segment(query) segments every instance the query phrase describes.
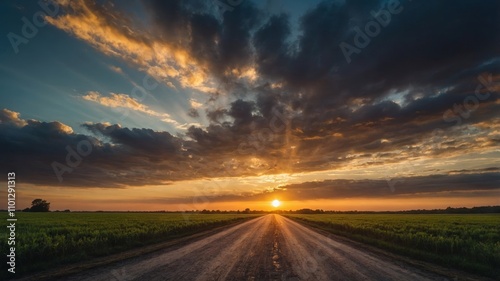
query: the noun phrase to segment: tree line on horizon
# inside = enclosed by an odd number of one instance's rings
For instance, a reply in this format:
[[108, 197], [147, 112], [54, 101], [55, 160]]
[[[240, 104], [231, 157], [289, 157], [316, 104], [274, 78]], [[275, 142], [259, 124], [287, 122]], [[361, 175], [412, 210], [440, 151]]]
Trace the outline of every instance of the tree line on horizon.
[[[121, 212], [126, 213], [130, 212], [137, 213], [188, 213], [211, 214], [269, 214], [273, 213], [280, 214], [373, 214], [377, 213], [380, 214], [470, 214], [493, 213], [500, 213], [500, 205], [498, 206], [481, 206], [468, 208], [466, 207], [456, 207], [458, 208], [448, 207], [445, 209], [420, 209], [412, 210], [390, 211], [360, 211], [356, 210], [348, 211], [341, 211], [305, 208], [296, 210], [275, 210], [271, 211], [257, 210], [252, 210], [248, 207], [242, 211], [238, 210], [209, 210], [205, 209], [201, 210], [173, 211], [160, 210], [158, 211], [77, 211], [80, 212]], [[31, 206], [22, 210], [24, 212], [50, 212], [50, 203], [42, 199], [33, 199]], [[61, 211], [57, 210], [51, 212], [70, 212], [70, 210]]]
[[[470, 208], [464, 207], [456, 207], [458, 208], [448, 207], [445, 209], [420, 209], [412, 210], [390, 211], [360, 211], [356, 210], [348, 211], [341, 211], [317, 209], [313, 209], [305, 208], [297, 210], [275, 210], [271, 211], [255, 210], [251, 210], [248, 208], [243, 211], [238, 210], [236, 211], [205, 210], [178, 211], [184, 213], [217, 214], [265, 214], [269, 213], [286, 214], [368, 214], [372, 213], [387, 214], [463, 214], [472, 213], [470, 214], [479, 213], [500, 213], [500, 206], [479, 206]], [[162, 212], [168, 212], [167, 210]]]
[[447, 207], [446, 209], [420, 209], [412, 210], [390, 211], [360, 211], [356, 210], [348, 211], [338, 211], [330, 210], [326, 211], [319, 209], [301, 209], [293, 211], [292, 210], [286, 211], [277, 211], [277, 213], [292, 214], [357, 214], [369, 214], [373, 213], [384, 214], [467, 214], [490, 213], [500, 213], [500, 206], [480, 206], [471, 208], [463, 207], [459, 207], [455, 208], [451, 207]]

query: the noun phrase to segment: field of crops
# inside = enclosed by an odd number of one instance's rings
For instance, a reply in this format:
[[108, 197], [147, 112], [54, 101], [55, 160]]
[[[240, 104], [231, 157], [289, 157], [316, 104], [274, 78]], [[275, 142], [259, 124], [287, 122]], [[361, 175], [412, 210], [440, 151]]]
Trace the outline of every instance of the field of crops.
[[[19, 266], [20, 273], [44, 269], [64, 263], [69, 263], [106, 255], [153, 243], [166, 241], [170, 239], [184, 236], [249, 218], [256, 215], [238, 214], [150, 213], [25, 213], [19, 212], [15, 215], [18, 220], [16, 224], [16, 262]], [[7, 241], [7, 232], [1, 231], [0, 241]], [[7, 243], [2, 243], [2, 253], [7, 253]]]
[[453, 267], [484, 275], [500, 277], [500, 214], [466, 214], [462, 215], [442, 214], [313, 214], [311, 215], [287, 215], [287, 216], [319, 227], [330, 232], [401, 254], [415, 258], [419, 258], [446, 266]]

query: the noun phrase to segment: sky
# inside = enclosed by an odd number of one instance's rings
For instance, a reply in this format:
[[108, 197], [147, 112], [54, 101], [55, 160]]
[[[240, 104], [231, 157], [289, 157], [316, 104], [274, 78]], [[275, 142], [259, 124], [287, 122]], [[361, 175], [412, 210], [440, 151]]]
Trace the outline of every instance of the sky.
[[[271, 200], [280, 199], [282, 209], [369, 210], [392, 210], [500, 205], [500, 2], [494, 0], [424, 1], [409, 0], [345, 1], [224, 0], [204, 1], [95, 1], [91, 0], [25, 1], [1, 1], [0, 7], [0, 167], [5, 187], [8, 172], [16, 172], [17, 208], [26, 208], [35, 197], [50, 201], [52, 210], [242, 210], [246, 208], [272, 210]], [[0, 195], [6, 199], [6, 188], [1, 188]], [[6, 208], [6, 200], [1, 200], [0, 208]]]

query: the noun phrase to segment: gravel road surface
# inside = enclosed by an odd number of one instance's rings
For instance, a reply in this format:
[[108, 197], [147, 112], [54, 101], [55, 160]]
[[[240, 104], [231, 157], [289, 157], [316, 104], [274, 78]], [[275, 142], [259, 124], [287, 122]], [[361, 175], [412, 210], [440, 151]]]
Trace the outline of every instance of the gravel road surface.
[[402, 262], [364, 250], [360, 247], [338, 241], [333, 237], [325, 236], [282, 216], [273, 214], [253, 219], [197, 241], [181, 246], [174, 246], [157, 252], [86, 271], [59, 280], [113, 280], [118, 281], [135, 280], [287, 280], [447, 280], [441, 276], [415, 268]]

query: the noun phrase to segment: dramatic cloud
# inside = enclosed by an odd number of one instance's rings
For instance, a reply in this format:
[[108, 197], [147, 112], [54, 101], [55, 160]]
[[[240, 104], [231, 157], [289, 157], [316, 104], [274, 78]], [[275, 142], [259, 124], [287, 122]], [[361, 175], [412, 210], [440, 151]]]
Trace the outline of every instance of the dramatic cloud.
[[[470, 159], [498, 151], [500, 143], [500, 58], [497, 53], [500, 42], [500, 2], [494, 1], [325, 1], [304, 12], [298, 21], [288, 14], [272, 14], [261, 10], [251, 1], [245, 1], [230, 11], [224, 11], [210, 1], [149, 1], [139, 4], [144, 19], [119, 6], [92, 1], [60, 1], [61, 14], [47, 20], [52, 25], [86, 42], [105, 54], [124, 61], [173, 88], [179, 85], [186, 92], [194, 91], [198, 100], [186, 94], [187, 116], [207, 120], [207, 126], [187, 123], [182, 125], [125, 94], [104, 95], [90, 91], [82, 98], [108, 107], [119, 107], [141, 112], [173, 124], [184, 131], [179, 135], [143, 128], [128, 128], [115, 124], [83, 124], [92, 136], [79, 135], [63, 129], [61, 122], [23, 121], [16, 112], [3, 110], [0, 117], [4, 147], [21, 146], [30, 147], [33, 159], [46, 159], [19, 169], [49, 169], [51, 161], [65, 161], [65, 145], [75, 147], [80, 139], [90, 139], [94, 146], [91, 154], [83, 160], [87, 168], [76, 167], [71, 175], [74, 185], [91, 186], [139, 185], [200, 178], [231, 177], [285, 173], [300, 173], [341, 169], [374, 168], [384, 165], [420, 161], [438, 164], [453, 157], [466, 156]], [[319, 188], [329, 196], [351, 196], [361, 186], [380, 186], [382, 182], [357, 182], [354, 186], [340, 181], [323, 183]], [[38, 144], [42, 126], [58, 137]], [[445, 179], [467, 179], [451, 176], [436, 178], [436, 185], [445, 183]], [[26, 158], [7, 153], [13, 161], [28, 162]], [[29, 181], [48, 183], [46, 174], [41, 180], [35, 174]], [[342, 48], [347, 44], [356, 50], [348, 55]], [[197, 96], [202, 92], [209, 97], [207, 102]], [[497, 184], [480, 173], [488, 184]], [[494, 161], [486, 158], [480, 165]], [[483, 187], [469, 182], [470, 186]]]
[[364, 198], [371, 198], [417, 196], [435, 196], [436, 193], [447, 193], [456, 192], [457, 195], [463, 192], [460, 196], [474, 196], [476, 191], [480, 196], [483, 191], [499, 192], [500, 180], [500, 173], [482, 173], [480, 174], [454, 175], [436, 175], [417, 177], [406, 177], [400, 178], [397, 188], [391, 189], [386, 180], [330, 180], [318, 182], [305, 182], [305, 183], [282, 186], [273, 191], [273, 195], [278, 196], [282, 196], [291, 200], [324, 199], [340, 199], [361, 197]]
[[[435, 197], [469, 197], [497, 196], [500, 192], [500, 173], [482, 173], [480, 174], [454, 175], [435, 175], [416, 177], [409, 177], [401, 178], [398, 188], [391, 190], [385, 180], [328, 180], [317, 182], [306, 182], [298, 184], [286, 185], [274, 188], [258, 193], [244, 192], [240, 194], [218, 195], [205, 194], [204, 199], [209, 202], [246, 201], [268, 201], [273, 198], [280, 198], [287, 201], [322, 200], [367, 199], [399, 199]], [[158, 198], [149, 200], [149, 202], [171, 204], [192, 204], [193, 197], [185, 197], [183, 198]]]
[[4, 161], [0, 166], [3, 172], [14, 171], [23, 175], [23, 181], [36, 184], [93, 187], [123, 187], [133, 185], [167, 184], [172, 181], [219, 177], [232, 177], [263, 173], [270, 168], [265, 161], [246, 155], [237, 158], [226, 151], [236, 151], [238, 147], [231, 138], [222, 134], [216, 139], [205, 137], [216, 130], [224, 130], [220, 127], [211, 127], [208, 132], [190, 126], [188, 134], [196, 140], [188, 140], [174, 136], [167, 132], [159, 132], [148, 129], [135, 129], [123, 128], [119, 125], [99, 123], [95, 124], [89, 123], [81, 125], [96, 136], [75, 134], [70, 127], [59, 122], [43, 122], [35, 120], [24, 120], [19, 118], [19, 113], [3, 110], [0, 126], [0, 146]]
[[178, 80], [185, 87], [190, 87], [205, 90], [209, 89], [210, 82], [208, 75], [190, 54], [173, 42], [159, 42], [148, 31], [140, 29], [131, 22], [126, 15], [114, 9], [112, 4], [101, 5], [91, 1], [79, 0], [77, 1], [56, 1], [60, 7], [65, 13], [54, 18], [48, 17], [47, 21], [54, 26], [68, 32], [90, 44], [105, 54], [118, 57], [137, 65], [153, 76], [168, 83], [170, 79]]

